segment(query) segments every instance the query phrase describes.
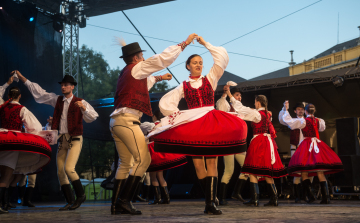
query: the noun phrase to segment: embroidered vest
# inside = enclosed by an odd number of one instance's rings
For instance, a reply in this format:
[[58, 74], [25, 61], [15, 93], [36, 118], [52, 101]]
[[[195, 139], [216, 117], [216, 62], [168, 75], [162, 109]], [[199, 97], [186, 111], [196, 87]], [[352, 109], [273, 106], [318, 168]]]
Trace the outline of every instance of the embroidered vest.
[[0, 111], [1, 122], [2, 126], [0, 127], [10, 130], [22, 131], [23, 122], [22, 121], [20, 116], [20, 112], [21, 110], [24, 106], [18, 104], [8, 103], [7, 105], [2, 107]]
[[207, 78], [205, 77], [206, 78], [202, 78], [202, 86], [197, 89], [191, 87], [190, 82], [188, 82], [184, 81], [183, 84], [184, 96], [188, 106], [188, 109], [192, 109], [197, 108], [208, 106], [214, 106], [214, 90], [213, 90], [211, 85]]
[[114, 99], [114, 105], [115, 109], [123, 107], [126, 107], [138, 110], [152, 117], [152, 113], [149, 94], [147, 84], [147, 78], [139, 80], [135, 79], [131, 74], [131, 69], [137, 64], [129, 64], [122, 70], [120, 74], [118, 79], [117, 86]]
[[291, 130], [290, 135], [290, 144], [293, 145], [298, 146], [300, 139], [300, 131], [302, 130], [298, 129], [293, 129], [295, 130]]
[[310, 117], [307, 117], [306, 120], [306, 127], [302, 129], [303, 135], [305, 137], [317, 137], [318, 139], [318, 135], [319, 123], [318, 119], [314, 119]]
[[272, 138], [276, 138], [276, 132], [270, 120], [271, 116], [271, 114], [269, 113], [267, 113], [267, 119], [264, 110], [259, 111], [259, 112], [261, 115], [261, 120], [259, 123], [251, 122], [251, 124], [253, 131], [253, 135], [260, 134], [268, 133], [271, 134]]
[[[70, 103], [67, 116], [68, 132], [71, 136], [83, 135], [83, 125], [82, 121], [83, 119], [83, 115], [80, 108], [75, 105], [75, 102], [80, 101], [84, 100], [83, 99], [73, 96], [73, 98]], [[59, 130], [61, 116], [62, 114], [64, 105], [63, 96], [59, 96], [54, 110], [52, 128], [54, 130]]]

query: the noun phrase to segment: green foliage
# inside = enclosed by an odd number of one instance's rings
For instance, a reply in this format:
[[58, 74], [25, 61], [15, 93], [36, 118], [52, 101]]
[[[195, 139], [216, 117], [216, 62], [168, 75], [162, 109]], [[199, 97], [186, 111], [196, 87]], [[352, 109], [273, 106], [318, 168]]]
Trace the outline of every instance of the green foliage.
[[149, 92], [151, 93], [155, 93], [164, 92], [169, 89], [168, 81], [160, 81], [162, 82], [155, 83], [155, 84], [151, 89]]

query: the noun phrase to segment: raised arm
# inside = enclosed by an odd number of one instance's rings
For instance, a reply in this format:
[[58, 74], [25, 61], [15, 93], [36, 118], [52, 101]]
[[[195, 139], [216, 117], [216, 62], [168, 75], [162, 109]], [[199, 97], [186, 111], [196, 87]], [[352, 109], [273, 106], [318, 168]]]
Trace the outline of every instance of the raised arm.
[[210, 70], [210, 71], [206, 76], [208, 79], [213, 88], [213, 90], [216, 90], [218, 81], [222, 76], [228, 64], [229, 60], [229, 58], [226, 49], [223, 47], [216, 47], [207, 42], [204, 41], [202, 37], [197, 37], [198, 42], [203, 45], [208, 49], [212, 56], [214, 61], [214, 64]]
[[261, 114], [256, 110], [249, 107], [243, 106], [243, 104], [239, 101], [234, 98], [231, 95], [230, 100], [235, 111], [239, 114], [243, 115], [243, 120], [250, 121], [257, 123], [259, 123], [261, 120]]
[[306, 120], [303, 118], [292, 118], [289, 113], [288, 111], [289, 107], [289, 104], [287, 100], [284, 104], [284, 108], [285, 110], [283, 113], [282, 117], [279, 117], [279, 120], [282, 120], [284, 124], [285, 125], [286, 125], [292, 130], [297, 129], [301, 129], [305, 128], [306, 124]]
[[42, 131], [42, 126], [41, 124], [33, 114], [33, 113], [29, 111], [26, 107], [23, 107], [20, 112], [20, 116], [22, 120], [24, 127], [27, 133], [35, 134], [38, 132]]
[[183, 84], [181, 83], [178, 87], [170, 91], [162, 97], [159, 103], [159, 107], [161, 112], [164, 116], [167, 116], [172, 114], [175, 112], [179, 111], [178, 106], [180, 100], [184, 97], [183, 88]]
[[135, 65], [132, 70], [132, 76], [136, 79], [143, 79], [148, 77], [152, 74], [156, 72], [166, 68], [171, 65], [185, 48], [186, 46], [190, 44], [197, 35], [195, 34], [191, 34], [187, 39], [187, 40], [177, 45], [174, 45], [167, 48], [161, 53], [153, 56], [144, 61], [142, 61]]
[[96, 120], [99, 115], [98, 114], [90, 104], [84, 100], [76, 102], [75, 101], [75, 105], [80, 108], [81, 111], [83, 115], [83, 118], [86, 123], [90, 123]]
[[7, 88], [13, 81], [13, 76], [11, 76], [7, 82], [2, 86], [0, 86], [0, 105], [4, 103], [4, 101], [3, 97]]

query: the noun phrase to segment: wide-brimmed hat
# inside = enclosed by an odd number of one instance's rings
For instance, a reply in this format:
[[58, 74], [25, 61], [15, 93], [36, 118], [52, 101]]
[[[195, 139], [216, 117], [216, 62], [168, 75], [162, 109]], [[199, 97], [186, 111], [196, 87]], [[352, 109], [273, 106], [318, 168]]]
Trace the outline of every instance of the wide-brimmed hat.
[[297, 102], [293, 108], [293, 110], [297, 110], [295, 109], [299, 107], [305, 109], [304, 103], [302, 102]]
[[119, 57], [122, 58], [123, 58], [131, 55], [137, 53], [146, 51], [141, 49], [138, 42], [134, 42], [134, 43], [129, 44], [122, 47], [122, 53], [123, 55]]
[[75, 87], [77, 84], [77, 83], [73, 77], [69, 75], [66, 75], [62, 78], [64, 79], [60, 82], [58, 82], [59, 84], [64, 83], [70, 83], [74, 85]]

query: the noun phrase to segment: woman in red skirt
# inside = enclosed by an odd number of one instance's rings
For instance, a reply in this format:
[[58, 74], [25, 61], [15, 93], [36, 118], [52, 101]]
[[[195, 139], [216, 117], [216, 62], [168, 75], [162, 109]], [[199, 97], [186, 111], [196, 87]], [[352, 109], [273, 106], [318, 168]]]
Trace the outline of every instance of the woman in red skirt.
[[[206, 206], [205, 207], [205, 213], [218, 215], [223, 213], [215, 205], [218, 178], [217, 165], [217, 156], [227, 155], [240, 153], [246, 151], [246, 146], [247, 126], [245, 122], [234, 115], [214, 109], [214, 92], [217, 87], [217, 83], [223, 74], [229, 59], [226, 50], [222, 47], [216, 47], [207, 42], [201, 37], [197, 37], [197, 41], [208, 49], [214, 60], [214, 64], [206, 76], [202, 76], [203, 62], [201, 56], [195, 54], [189, 57], [185, 65], [187, 70], [190, 71], [190, 77], [176, 88], [164, 95], [159, 104], [160, 110], [166, 117], [161, 119], [161, 123], [157, 125], [154, 131], [149, 134], [155, 143], [154, 150], [158, 152], [185, 154], [193, 157], [193, 161], [200, 184], [205, 193]], [[179, 111], [178, 107], [179, 101], [184, 97], [188, 106], [188, 110]]]
[[253, 138], [247, 151], [247, 154], [242, 169], [242, 173], [249, 174], [250, 177], [251, 200], [243, 204], [259, 206], [259, 198], [258, 177], [264, 177], [267, 183], [268, 189], [270, 191], [271, 197], [270, 201], [263, 206], [278, 206], [277, 190], [276, 189], [273, 178], [278, 178], [286, 176], [287, 173], [282, 163], [279, 155], [277, 151], [277, 146], [275, 141], [276, 133], [271, 121], [271, 114], [267, 108], [268, 102], [266, 96], [262, 95], [258, 95], [255, 99], [255, 107], [261, 116], [261, 120], [258, 122], [252, 122]]
[[[155, 198], [154, 201], [148, 204], [170, 204], [170, 198], [167, 186], [167, 182], [165, 180], [163, 175], [163, 171], [169, 169], [177, 167], [186, 164], [187, 160], [185, 155], [159, 152], [154, 151], [154, 142], [149, 142], [148, 146], [151, 157], [151, 162], [147, 172], [149, 172], [152, 185], [154, 188], [154, 194]], [[152, 118], [154, 123], [145, 122], [140, 125], [140, 129], [141, 128], [145, 136], [158, 124], [160, 123], [160, 120], [163, 116], [159, 110], [154, 112], [154, 116]]]
[[[318, 176], [321, 186], [322, 200], [319, 204], [330, 204], [330, 199], [328, 187], [325, 175], [343, 171], [343, 166], [341, 160], [331, 148], [319, 139], [319, 131], [325, 131], [325, 121], [319, 118], [315, 118], [314, 114], [316, 110], [314, 104], [308, 104], [305, 108], [305, 112], [307, 116], [305, 120], [303, 119], [295, 120], [298, 124], [303, 133], [304, 139], [300, 144], [298, 148], [292, 157], [289, 164], [288, 169], [291, 176], [299, 176], [301, 175], [305, 191], [308, 198], [308, 203], [312, 203], [316, 200], [311, 189], [311, 183], [308, 176]], [[289, 106], [288, 102], [284, 102], [287, 110]], [[283, 116], [289, 115], [287, 111]]]

